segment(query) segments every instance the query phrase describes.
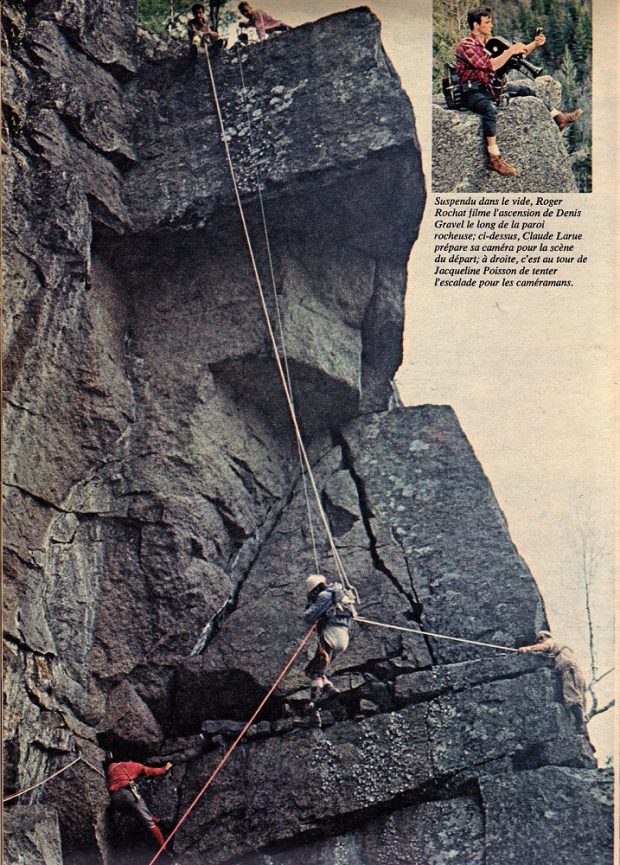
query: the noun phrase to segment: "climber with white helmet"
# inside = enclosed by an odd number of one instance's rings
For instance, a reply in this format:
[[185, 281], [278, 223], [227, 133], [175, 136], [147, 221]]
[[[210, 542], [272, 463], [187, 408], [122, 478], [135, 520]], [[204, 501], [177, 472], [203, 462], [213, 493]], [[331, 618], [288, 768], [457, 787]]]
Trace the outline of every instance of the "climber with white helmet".
[[321, 697], [340, 692], [329, 679], [331, 665], [336, 656], [347, 650], [349, 643], [349, 630], [352, 621], [356, 616], [353, 598], [348, 594], [340, 583], [328, 584], [323, 575], [313, 574], [306, 579], [306, 588], [308, 605], [304, 613], [304, 621], [308, 624], [317, 623], [318, 643], [315, 655], [305, 668], [305, 673], [311, 680], [311, 700], [315, 701]]

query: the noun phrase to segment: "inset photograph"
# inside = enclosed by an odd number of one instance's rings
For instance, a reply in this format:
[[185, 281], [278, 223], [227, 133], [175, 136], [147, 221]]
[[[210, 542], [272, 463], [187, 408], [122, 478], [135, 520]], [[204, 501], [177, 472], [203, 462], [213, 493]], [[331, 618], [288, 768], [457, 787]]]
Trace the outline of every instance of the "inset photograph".
[[591, 192], [592, 114], [592, 31], [591, 0], [571, 0], [565, 3], [543, 3], [538, 0], [521, 0], [493, 5], [473, 5], [465, 0], [435, 0], [433, 18], [433, 139], [432, 184], [433, 192]]

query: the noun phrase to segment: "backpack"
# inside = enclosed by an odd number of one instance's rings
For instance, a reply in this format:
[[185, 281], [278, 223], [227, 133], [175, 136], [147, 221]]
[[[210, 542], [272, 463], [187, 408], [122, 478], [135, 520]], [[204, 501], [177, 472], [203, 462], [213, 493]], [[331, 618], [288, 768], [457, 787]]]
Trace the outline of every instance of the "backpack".
[[463, 108], [462, 99], [462, 86], [454, 64], [444, 63], [444, 75], [442, 81], [442, 89], [446, 103], [448, 109], [460, 110]]

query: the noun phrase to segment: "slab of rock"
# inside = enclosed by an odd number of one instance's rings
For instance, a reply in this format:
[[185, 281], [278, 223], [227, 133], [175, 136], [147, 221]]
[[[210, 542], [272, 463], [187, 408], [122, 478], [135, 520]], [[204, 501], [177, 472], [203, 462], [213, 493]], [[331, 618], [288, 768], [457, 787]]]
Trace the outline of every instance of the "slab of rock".
[[57, 814], [40, 805], [14, 805], [4, 810], [3, 827], [4, 838], [3, 849], [3, 860], [6, 865], [64, 865], [61, 853], [60, 833]]
[[[447, 801], [434, 801], [399, 810], [386, 817], [370, 821], [353, 832], [333, 835], [289, 851], [249, 857], [246, 861], [251, 865], [295, 865], [301, 861], [306, 860], [322, 865], [341, 863], [348, 865], [426, 865], [430, 862], [455, 860], [464, 865], [481, 865], [484, 861], [482, 809], [474, 797], [459, 796]], [[337, 825], [333, 830], [338, 833]]]
[[480, 116], [469, 111], [448, 110], [442, 98], [437, 98], [433, 104], [433, 150], [432, 187], [434, 192], [577, 192], [578, 190], [562, 135], [542, 99], [552, 108], [560, 106], [560, 86], [546, 75], [534, 81], [517, 80], [517, 84], [526, 84], [542, 97], [520, 97], [510, 100], [508, 108], [498, 112], [497, 137], [503, 157], [519, 171], [518, 175], [506, 177], [489, 170]]
[[[347, 463], [361, 488], [376, 554], [390, 573], [401, 573], [400, 582], [420, 606], [422, 630], [510, 647], [526, 644], [545, 620], [541, 598], [529, 572], [510, 539], [504, 517], [495, 500], [489, 484], [450, 408], [423, 406], [360, 419], [343, 430]], [[452, 661], [488, 654], [489, 649], [441, 640], [432, 640], [433, 658]], [[405, 622], [383, 618], [385, 622], [407, 626]]]
[[486, 824], [486, 838], [485, 847], [487, 859], [499, 865], [547, 865], [551, 863], [591, 863], [595, 865], [607, 865], [611, 860], [612, 838], [613, 780], [611, 771], [601, 772], [550, 767], [544, 767], [536, 771], [519, 772], [509, 776], [496, 776], [482, 779], [480, 786]]

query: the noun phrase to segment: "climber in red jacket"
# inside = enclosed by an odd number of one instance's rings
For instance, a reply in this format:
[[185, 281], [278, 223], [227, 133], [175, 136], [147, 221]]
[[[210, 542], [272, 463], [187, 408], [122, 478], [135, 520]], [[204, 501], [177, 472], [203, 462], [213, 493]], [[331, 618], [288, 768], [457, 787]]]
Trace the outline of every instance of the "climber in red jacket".
[[141, 776], [152, 777], [166, 774], [172, 768], [172, 763], [168, 762], [162, 767], [149, 767], [138, 762], [126, 761], [115, 761], [111, 752], [107, 752], [104, 764], [111, 805], [114, 811], [134, 814], [150, 832], [156, 840], [160, 849], [165, 842], [161, 831], [157, 825], [159, 820], [151, 814], [137, 788], [134, 781]]

